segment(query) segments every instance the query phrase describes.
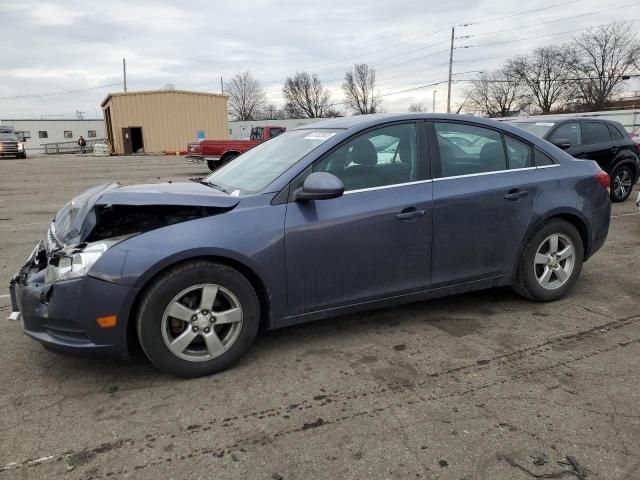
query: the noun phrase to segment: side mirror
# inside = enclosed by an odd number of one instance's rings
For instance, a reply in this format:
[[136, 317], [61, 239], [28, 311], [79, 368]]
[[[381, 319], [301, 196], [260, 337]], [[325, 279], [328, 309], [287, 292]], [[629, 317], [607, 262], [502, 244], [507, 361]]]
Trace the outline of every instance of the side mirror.
[[555, 139], [550, 142], [562, 150], [566, 150], [572, 147], [571, 142], [567, 139], [562, 139]]
[[344, 191], [344, 184], [339, 178], [332, 174], [324, 172], [315, 172], [307, 176], [302, 187], [295, 192], [295, 201], [323, 200], [337, 198], [343, 195]]

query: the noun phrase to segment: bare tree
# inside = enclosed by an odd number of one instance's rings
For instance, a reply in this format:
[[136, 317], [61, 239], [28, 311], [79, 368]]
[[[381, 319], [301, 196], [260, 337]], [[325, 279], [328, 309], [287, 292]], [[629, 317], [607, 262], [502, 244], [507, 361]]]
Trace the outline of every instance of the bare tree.
[[316, 118], [323, 117], [329, 105], [330, 94], [329, 90], [323, 87], [322, 83], [317, 75], [306, 72], [301, 72], [287, 78], [283, 87], [283, 95], [285, 99], [285, 110], [294, 118]]
[[514, 76], [521, 80], [531, 94], [531, 101], [540, 108], [544, 114], [556, 109], [561, 109], [575, 98], [575, 82], [573, 78], [573, 66], [575, 62], [575, 55], [572, 49], [567, 45], [560, 46], [550, 45], [537, 48], [529, 55], [517, 57], [508, 61], [505, 68]]
[[529, 99], [524, 88], [524, 86], [520, 79], [512, 74], [509, 70], [503, 69], [491, 72], [481, 72], [476, 80], [474, 80], [466, 93], [466, 97], [463, 106], [469, 109], [486, 115], [490, 117], [505, 117], [521, 109], [529, 103]]
[[266, 120], [280, 120], [286, 118], [286, 113], [283, 109], [279, 109], [273, 104], [269, 104], [263, 108], [260, 115], [259, 115], [261, 119]]
[[346, 71], [344, 81], [342, 86], [345, 96], [345, 106], [356, 114], [367, 114], [379, 112], [381, 105], [381, 98], [374, 93], [376, 78], [375, 69], [366, 64], [355, 64], [352, 70]]
[[632, 31], [631, 26], [625, 23], [613, 23], [595, 27], [587, 31], [574, 41], [578, 59], [575, 63], [574, 70], [581, 99], [584, 104], [594, 110], [603, 109], [615, 94], [619, 92], [622, 86], [621, 82], [626, 79], [628, 74], [638, 68], [640, 61], [640, 43], [636, 33]]
[[426, 112], [427, 108], [425, 104], [423, 103], [412, 103], [409, 107], [408, 111], [412, 113]]
[[253, 78], [249, 70], [241, 73], [237, 73], [232, 77], [230, 81], [224, 83], [224, 90], [228, 96], [228, 104], [229, 112], [234, 119], [239, 120], [253, 120], [260, 117], [262, 108], [266, 105], [266, 97], [263, 89], [258, 81]]

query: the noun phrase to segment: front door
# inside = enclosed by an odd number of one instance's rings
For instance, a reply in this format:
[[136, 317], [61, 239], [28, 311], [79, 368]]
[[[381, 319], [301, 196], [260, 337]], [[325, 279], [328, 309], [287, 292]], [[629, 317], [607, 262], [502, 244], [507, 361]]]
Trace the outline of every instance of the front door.
[[417, 126], [412, 122], [379, 128], [349, 140], [315, 164], [312, 170], [333, 173], [344, 182], [346, 191], [342, 197], [328, 200], [288, 203], [285, 225], [285, 240], [288, 300], [290, 316], [428, 289], [429, 282], [432, 208], [432, 183], [424, 178], [426, 173], [423, 149], [419, 148]]
[[124, 154], [129, 155], [133, 153], [133, 145], [132, 141], [131, 128], [122, 128], [122, 132], [123, 144]]
[[[503, 136], [498, 130], [456, 122], [441, 122], [430, 127], [433, 150], [433, 198], [434, 202], [432, 263], [431, 280], [433, 288], [442, 287], [485, 279], [501, 277], [510, 271], [530, 218], [537, 191], [536, 173], [531, 146], [512, 137]], [[513, 165], [510, 171], [509, 162]]]

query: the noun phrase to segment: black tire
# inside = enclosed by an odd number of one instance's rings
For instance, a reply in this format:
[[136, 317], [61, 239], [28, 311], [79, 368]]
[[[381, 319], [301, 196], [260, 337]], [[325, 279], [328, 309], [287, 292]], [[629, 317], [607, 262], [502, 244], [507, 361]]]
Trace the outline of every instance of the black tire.
[[628, 165], [621, 165], [614, 169], [611, 175], [611, 180], [610, 197], [613, 202], [624, 202], [629, 196], [633, 188], [635, 177], [634, 169]]
[[[137, 333], [142, 349], [151, 362], [162, 371], [181, 377], [190, 378], [213, 374], [225, 370], [239, 360], [252, 344], [258, 331], [260, 320], [260, 307], [258, 297], [250, 282], [236, 270], [227, 266], [202, 260], [182, 264], [168, 271], [154, 281], [142, 298], [137, 316]], [[215, 284], [233, 293], [241, 308], [241, 321], [238, 333], [234, 341], [223, 354], [209, 360], [193, 361], [178, 357], [168, 346], [164, 339], [167, 332], [163, 332], [163, 316], [167, 307], [185, 289], [203, 284]], [[187, 323], [184, 332], [192, 327]]]
[[207, 161], [208, 168], [213, 172], [219, 169], [234, 159], [239, 156], [239, 154], [231, 153], [233, 154], [228, 154], [222, 157], [220, 161], [217, 162], [213, 161]]
[[22, 159], [26, 159], [27, 157], [26, 153], [21, 153], [23, 154], [19, 154], [17, 158]]
[[[581, 236], [575, 227], [567, 221], [559, 219], [551, 219], [538, 228], [530, 238], [524, 248], [519, 264], [513, 288], [517, 293], [531, 300], [542, 302], [549, 302], [557, 300], [564, 296], [572, 289], [580, 275], [584, 257], [584, 248]], [[552, 235], [557, 234], [568, 237], [574, 246], [574, 257], [572, 269], [564, 284], [553, 289], [544, 288], [538, 281], [536, 274], [535, 258], [544, 241]]]

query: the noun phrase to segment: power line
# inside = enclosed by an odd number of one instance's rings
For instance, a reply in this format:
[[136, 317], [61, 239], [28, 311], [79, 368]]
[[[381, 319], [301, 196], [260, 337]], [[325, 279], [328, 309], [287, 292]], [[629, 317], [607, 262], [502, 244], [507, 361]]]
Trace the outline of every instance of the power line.
[[474, 38], [506, 32], [541, 26], [562, 21], [571, 20], [578, 18], [613, 11], [634, 6], [640, 5], [640, 2], [634, 2], [626, 5], [589, 12], [577, 15], [573, 15], [543, 22], [539, 22], [533, 25], [514, 27], [506, 29], [500, 30], [479, 34], [473, 35]]
[[[448, 30], [451, 27], [446, 27], [436, 31], [385, 47], [356, 55], [320, 64], [303, 67], [296, 69], [277, 72], [269, 72], [259, 75], [261, 78], [294, 73], [301, 71], [313, 70], [345, 61], [363, 57], [410, 43], [422, 39], [430, 37]], [[466, 22], [460, 26], [465, 26], [476, 25], [500, 20], [517, 16], [522, 16], [567, 5], [581, 1], [582, 0], [571, 0], [557, 4], [504, 16], [491, 18], [472, 22]], [[448, 39], [443, 42], [440, 42], [407, 52], [399, 55], [404, 55], [439, 44], [448, 42]], [[196, 88], [213, 82], [215, 80], [208, 80], [192, 86], [191, 88]], [[324, 72], [324, 74], [333, 73], [333, 72]], [[383, 61], [381, 59], [376, 61]]]
[[[504, 41], [484, 43], [472, 45], [468, 45], [458, 48], [475, 48], [483, 46], [492, 46], [506, 44], [523, 41], [535, 39], [551, 37], [580, 32], [587, 30], [592, 27], [587, 27], [585, 28], [577, 29], [554, 33], [529, 37], [513, 39]], [[640, 18], [636, 18], [632, 19], [626, 20], [626, 22], [631, 23], [640, 20]]]
[[86, 88], [63, 91], [43, 93], [29, 94], [12, 96], [8, 96], [0, 97], [0, 100], [10, 100], [23, 99], [40, 98], [45, 97], [66, 95], [88, 91], [116, 86], [120, 86], [122, 84], [119, 82], [115, 83]]
[[495, 17], [483, 20], [472, 22], [468, 22], [456, 26], [460, 27], [465, 27], [473, 25], [477, 25], [490, 22], [497, 21], [518, 16], [521, 16], [555, 8], [566, 5], [580, 2], [582, 0], [572, 0], [566, 2], [536, 9], [531, 10], [512, 14], [504, 15], [506, 16]]

